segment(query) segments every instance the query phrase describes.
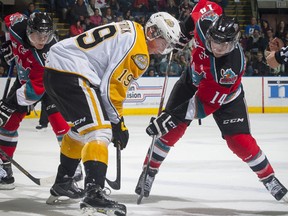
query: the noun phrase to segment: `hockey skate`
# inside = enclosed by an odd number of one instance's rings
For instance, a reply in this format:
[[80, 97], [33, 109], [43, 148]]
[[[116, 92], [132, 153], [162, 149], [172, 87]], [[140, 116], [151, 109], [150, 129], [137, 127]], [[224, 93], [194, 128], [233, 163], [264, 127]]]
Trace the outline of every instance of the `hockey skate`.
[[50, 205], [61, 204], [66, 204], [76, 202], [74, 201], [78, 202], [80, 198], [82, 198], [84, 195], [84, 190], [78, 187], [78, 186], [74, 179], [69, 177], [64, 177], [63, 180], [63, 182], [59, 183], [54, 183], [54, 184], [50, 190], [50, 196], [47, 200], [46, 203]]
[[274, 175], [272, 175], [265, 179], [261, 180], [266, 188], [272, 195], [277, 201], [281, 201], [288, 202], [288, 197], [287, 190]]
[[[158, 170], [156, 169], [149, 168], [148, 171], [145, 183], [144, 184], [144, 197], [149, 197], [150, 192], [152, 187], [152, 185], [155, 179], [155, 176], [158, 172]], [[141, 190], [142, 192], [143, 185], [145, 174], [145, 169], [144, 169], [141, 174], [138, 181], [135, 191], [136, 194], [141, 195]]]
[[102, 214], [112, 216], [112, 215], [121, 216], [126, 216], [126, 206], [110, 199], [108, 196], [109, 195], [111, 191], [107, 188], [103, 189], [98, 185], [93, 184], [89, 184], [87, 187], [87, 191], [85, 196], [80, 203], [80, 210], [81, 208], [83, 214], [89, 216], [97, 215]]
[[0, 190], [11, 190], [15, 188], [14, 182], [15, 180], [13, 176], [13, 174], [11, 164], [10, 162], [4, 162], [4, 164], [0, 158]]
[[42, 131], [40, 132], [45, 132], [47, 130], [48, 126], [49, 125], [42, 125], [40, 124], [35, 127], [35, 128], [37, 132]]

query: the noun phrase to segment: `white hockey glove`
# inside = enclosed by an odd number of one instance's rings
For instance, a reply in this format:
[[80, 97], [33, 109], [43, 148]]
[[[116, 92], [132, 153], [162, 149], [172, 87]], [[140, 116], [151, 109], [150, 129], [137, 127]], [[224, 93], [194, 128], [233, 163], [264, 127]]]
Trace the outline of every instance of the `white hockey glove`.
[[1, 51], [3, 56], [5, 60], [8, 65], [11, 65], [12, 60], [16, 57], [14, 55], [12, 49], [11, 41], [7, 41], [3, 43], [1, 47]]
[[0, 180], [3, 178], [7, 177], [7, 173], [3, 168], [3, 162], [0, 158]]
[[0, 100], [0, 127], [4, 126], [10, 118], [15, 111], [16, 110], [15, 108], [4, 101], [2, 100]]
[[179, 120], [169, 114], [165, 112], [163, 112], [156, 118], [152, 117], [149, 125], [146, 129], [146, 133], [150, 136], [156, 136], [156, 138], [158, 138], [164, 135], [177, 126], [180, 122]]

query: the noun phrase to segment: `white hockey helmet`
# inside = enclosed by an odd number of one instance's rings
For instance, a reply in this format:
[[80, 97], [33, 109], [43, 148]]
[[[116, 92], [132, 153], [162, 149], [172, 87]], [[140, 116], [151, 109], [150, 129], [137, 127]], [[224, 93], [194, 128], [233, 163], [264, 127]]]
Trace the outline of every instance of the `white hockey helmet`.
[[167, 43], [167, 45], [165, 49], [160, 53], [163, 54], [167, 54], [173, 50], [178, 42], [181, 34], [181, 30], [180, 28], [179, 21], [167, 12], [159, 12], [157, 13], [151, 15], [151, 16], [145, 25], [145, 33], [147, 40], [151, 41], [157, 38], [161, 37], [165, 39]]

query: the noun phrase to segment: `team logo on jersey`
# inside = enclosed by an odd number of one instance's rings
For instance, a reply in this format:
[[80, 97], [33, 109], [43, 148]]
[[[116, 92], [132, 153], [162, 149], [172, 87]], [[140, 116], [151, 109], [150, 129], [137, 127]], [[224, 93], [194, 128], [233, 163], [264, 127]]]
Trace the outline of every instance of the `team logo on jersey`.
[[223, 84], [234, 84], [236, 81], [238, 77], [238, 75], [237, 75], [233, 72], [231, 68], [230, 68], [226, 70], [222, 69], [221, 71], [221, 75], [222, 77], [220, 79], [220, 83]]
[[135, 54], [137, 55], [133, 55], [132, 58], [132, 59], [136, 65], [139, 69], [143, 70], [148, 67], [148, 56], [143, 54]]
[[165, 23], [166, 22], [168, 26], [173, 27], [174, 27], [174, 23], [173, 20], [169, 19], [165, 19]]
[[[27, 49], [23, 46], [23, 45], [19, 45], [18, 49], [19, 53], [23, 54], [23, 55], [29, 50]], [[17, 46], [17, 44], [14, 45]]]

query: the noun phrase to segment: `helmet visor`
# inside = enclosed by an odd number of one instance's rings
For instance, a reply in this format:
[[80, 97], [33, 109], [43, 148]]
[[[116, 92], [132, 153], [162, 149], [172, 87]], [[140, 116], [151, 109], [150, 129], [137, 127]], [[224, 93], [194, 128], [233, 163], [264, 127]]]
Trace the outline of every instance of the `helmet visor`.
[[34, 44], [46, 44], [50, 42], [51, 42], [51, 41], [53, 37], [53, 33], [51, 32], [40, 32], [36, 31], [28, 35], [30, 41]]
[[208, 37], [206, 41], [206, 46], [209, 51], [213, 53], [215, 57], [220, 57], [225, 55], [231, 52], [235, 47], [235, 43], [234, 41], [224, 42], [220, 42], [215, 40], [211, 37]]
[[[175, 45], [171, 43], [168, 42], [164, 37], [161, 30], [156, 26], [158, 25], [153, 25], [146, 28], [146, 37], [149, 42], [154, 41], [154, 43], [153, 43], [157, 50], [157, 53], [165, 55], [166, 54], [170, 53], [175, 47]], [[150, 42], [149, 44], [151, 44]]]

